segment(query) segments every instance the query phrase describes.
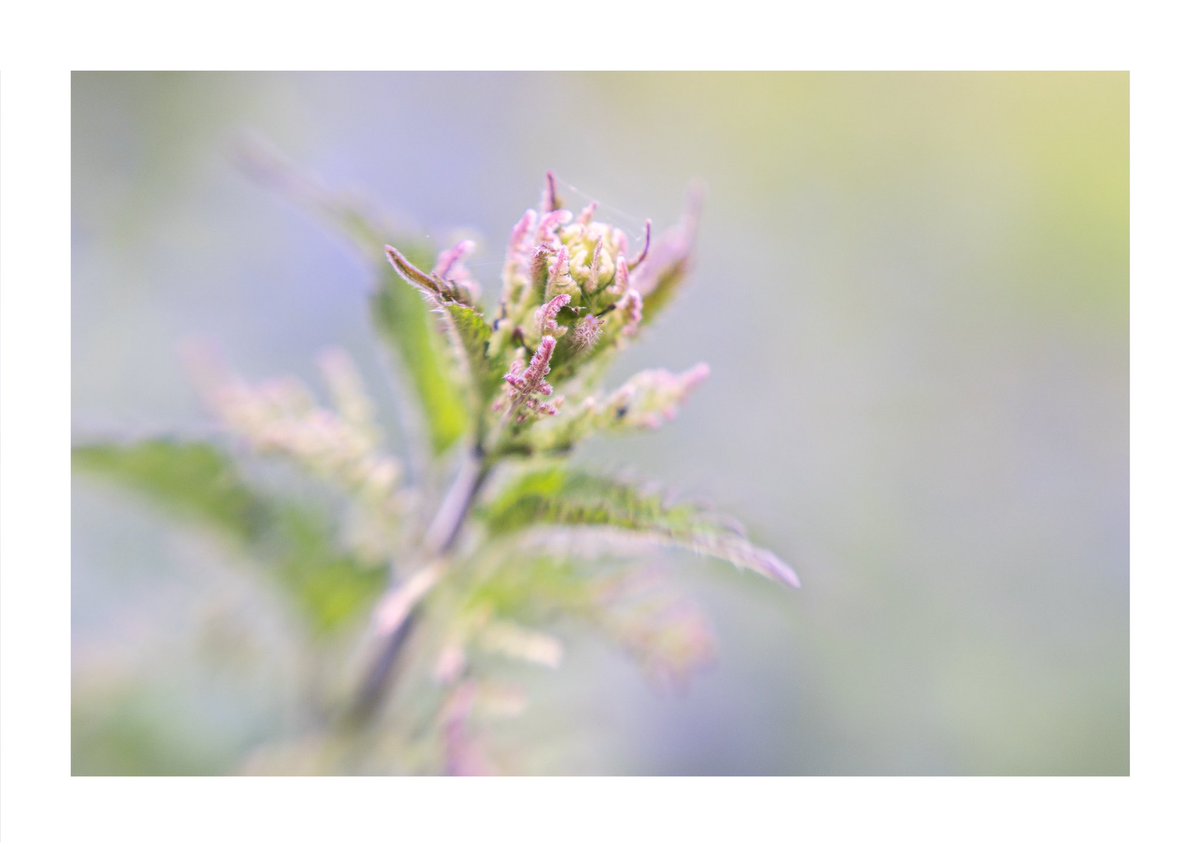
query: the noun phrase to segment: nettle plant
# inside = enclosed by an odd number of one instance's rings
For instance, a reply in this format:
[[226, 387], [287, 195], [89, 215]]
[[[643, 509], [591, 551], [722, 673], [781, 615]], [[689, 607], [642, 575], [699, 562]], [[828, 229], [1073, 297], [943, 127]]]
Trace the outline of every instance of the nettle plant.
[[[600, 386], [608, 366], [663, 312], [689, 273], [695, 229], [695, 203], [681, 225], [653, 238], [649, 220], [636, 250], [626, 232], [598, 220], [594, 202], [575, 215], [564, 208], [553, 173], [549, 174], [539, 209], [522, 214], [507, 243], [499, 305], [489, 310], [465, 263], [474, 246], [466, 240], [431, 258], [417, 241], [390, 247], [380, 225], [302, 179], [275, 169], [271, 179], [332, 216], [377, 266], [380, 278], [371, 303], [374, 325], [399, 366], [424, 426], [404, 452], [387, 449], [371, 398], [348, 354], [333, 350], [319, 360], [332, 405], [325, 406], [300, 382], [288, 378], [254, 386], [207, 365], [200, 384], [231, 439], [194, 441], [175, 438], [81, 445], [74, 450], [76, 469], [104, 474], [217, 529], [265, 567], [304, 625], [307, 654], [323, 659], [308, 727], [251, 757], [247, 770], [484, 773], [513, 769], [488, 743], [493, 720], [520, 712], [526, 695], [513, 681], [513, 660], [555, 668], [563, 659], [563, 636], [583, 627], [617, 643], [658, 682], [680, 683], [712, 657], [713, 638], [700, 611], [677, 592], [654, 554], [664, 548], [682, 548], [756, 572], [785, 586], [799, 586], [794, 572], [773, 554], [751, 543], [736, 523], [640, 483], [575, 466], [568, 461], [574, 447], [589, 437], [659, 429], [709, 374], [703, 363], [681, 373], [647, 369], [611, 391]], [[263, 456], [284, 460], [336, 498], [336, 509], [320, 508], [294, 485], [270, 487], [252, 472]]]

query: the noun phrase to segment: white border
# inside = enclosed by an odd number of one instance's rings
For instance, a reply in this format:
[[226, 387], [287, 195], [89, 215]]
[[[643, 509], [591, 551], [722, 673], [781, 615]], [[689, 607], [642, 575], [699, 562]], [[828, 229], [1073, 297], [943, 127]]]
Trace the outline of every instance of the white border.
[[[1187, 529], [1196, 519], [1195, 387], [1197, 134], [1190, 57], [1194, 30], [1166, 4], [1034, 3], [819, 4], [778, 19], [764, 2], [722, 4], [705, 20], [691, 4], [494, 4], [490, 8], [358, 3], [258, 11], [245, 1], [197, 5], [135, 3], [14, 5], [0, 28], [0, 154], [3, 166], [0, 420], [3, 702], [0, 711], [0, 832], [5, 844], [102, 842], [141, 843], [355, 843], [378, 839], [442, 844], [518, 837], [537, 843], [738, 842], [791, 839], [823, 844], [918, 840], [922, 843], [1185, 843], [1197, 830], [1193, 813], [1198, 704], [1194, 686], [1198, 546]], [[615, 64], [628, 68], [857, 69], [930, 68], [1133, 69], [1133, 680], [1133, 777], [1129, 779], [973, 779], [383, 780], [73, 779], [69, 777], [69, 137], [70, 68], [603, 68]]]

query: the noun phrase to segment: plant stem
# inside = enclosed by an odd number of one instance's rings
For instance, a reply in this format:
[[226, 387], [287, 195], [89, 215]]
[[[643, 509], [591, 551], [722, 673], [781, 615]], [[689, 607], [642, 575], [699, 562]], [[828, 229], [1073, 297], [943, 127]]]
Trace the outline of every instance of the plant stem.
[[432, 564], [414, 574], [408, 581], [393, 588], [381, 601], [379, 610], [386, 613], [390, 606], [395, 611], [385, 617], [378, 636], [379, 645], [350, 713], [350, 722], [359, 727], [371, 719], [382, 704], [391, 686], [394, 669], [403, 648], [420, 617], [420, 605], [425, 595], [437, 584], [445, 570], [445, 557], [451, 552], [459, 537], [477, 497], [493, 466], [480, 447], [476, 446], [467, 457], [431, 523], [423, 545], [427, 556], [434, 560]]
[[480, 450], [475, 448], [467, 457], [459, 473], [447, 493], [426, 534], [425, 546], [429, 554], [440, 558], [450, 552], [457, 540], [476, 498], [492, 467]]

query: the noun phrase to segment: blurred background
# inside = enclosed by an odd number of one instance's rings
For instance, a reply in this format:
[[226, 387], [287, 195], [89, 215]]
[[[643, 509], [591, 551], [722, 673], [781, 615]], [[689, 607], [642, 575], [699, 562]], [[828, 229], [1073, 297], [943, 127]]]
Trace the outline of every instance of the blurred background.
[[[520, 212], [537, 203], [546, 169], [557, 170], [570, 209], [598, 199], [601, 217], [635, 232], [644, 218], [674, 222], [695, 179], [708, 189], [694, 277], [679, 301], [615, 369], [610, 384], [645, 366], [679, 369], [707, 360], [713, 374], [676, 421], [658, 433], [587, 445], [579, 461], [660, 479], [742, 518], [753, 537], [796, 567], [804, 588], [794, 593], [706, 559], [672, 558], [674, 572], [707, 611], [719, 641], [718, 661], [683, 692], [656, 689], [618, 652], [592, 640], [573, 643], [561, 670], [524, 673], [533, 694], [518, 771], [548, 774], [1126, 774], [1129, 768], [1128, 486], [1128, 77], [1123, 74], [831, 74], [685, 73], [104, 74], [73, 76], [73, 414], [75, 439], [212, 430], [178, 351], [187, 338], [210, 341], [239, 372], [256, 379], [292, 373], [316, 382], [315, 355], [332, 345], [348, 349], [378, 393], [390, 388], [366, 310], [371, 275], [328, 226], [240, 173], [229, 153], [249, 132], [331, 187], [352, 189], [416, 233], [443, 245], [466, 228], [481, 244], [472, 266], [494, 303], [505, 240]], [[235, 773], [250, 753], [277, 733], [299, 686], [294, 639], [252, 570], [232, 564], [220, 546], [97, 481], [77, 477], [73, 492], [73, 767], [75, 773]]]

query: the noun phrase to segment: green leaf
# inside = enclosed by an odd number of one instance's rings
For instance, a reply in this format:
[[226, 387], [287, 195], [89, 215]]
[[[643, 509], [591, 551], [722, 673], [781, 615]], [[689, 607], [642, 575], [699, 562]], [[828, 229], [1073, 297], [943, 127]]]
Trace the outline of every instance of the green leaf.
[[668, 505], [662, 497], [630, 484], [558, 465], [535, 468], [517, 479], [495, 497], [481, 512], [485, 526], [496, 536], [539, 527], [600, 529], [618, 536], [630, 536], [715, 557], [756, 572], [775, 581], [798, 588], [798, 581], [793, 571], [773, 554], [750, 543], [735, 526], [693, 505]]
[[210, 444], [199, 442], [182, 442], [163, 439], [137, 442], [128, 445], [108, 444], [93, 444], [73, 448], [73, 469], [106, 477], [149, 498], [156, 504], [183, 517], [206, 522], [229, 537], [246, 543], [265, 531], [270, 519], [270, 504], [255, 496], [239, 479], [235, 468], [226, 456]]
[[[432, 449], [439, 456], [458, 442], [467, 431], [469, 420], [466, 405], [460, 388], [453, 378], [454, 366], [446, 340], [439, 337], [429, 305], [421, 294], [401, 280], [381, 257], [377, 262], [378, 286], [371, 302], [372, 314], [377, 331], [395, 356], [397, 363], [407, 374], [417, 400], [423, 411]], [[379, 250], [382, 258], [382, 241]]]
[[214, 530], [250, 556], [264, 563], [317, 634], [333, 631], [361, 615], [385, 587], [387, 568], [361, 561], [339, 549], [332, 540], [331, 529], [320, 516], [297, 505], [254, 491], [240, 476], [232, 460], [212, 444], [161, 439], [126, 444], [94, 444], [73, 448], [73, 469], [110, 480], [151, 501], [155, 506]]
[[492, 334], [492, 329], [483, 316], [473, 308], [454, 302], [443, 302], [440, 307], [444, 325], [455, 347], [470, 387], [477, 413], [486, 410], [489, 403], [500, 390], [506, 370], [504, 362], [488, 357], [488, 344]]
[[[431, 448], [435, 455], [441, 455], [455, 445], [467, 431], [469, 420], [460, 389], [454, 381], [452, 355], [444, 339], [440, 337], [426, 297], [399, 278], [386, 258], [385, 249], [388, 239], [380, 228], [359, 211], [346, 204], [327, 201], [320, 207], [358, 247], [373, 269], [376, 287], [371, 299], [371, 314], [377, 332], [394, 357], [396, 365], [411, 388], [422, 411]], [[431, 259], [420, 245], [406, 245], [405, 250], [419, 262]]]
[[[454, 378], [452, 355], [445, 340], [440, 337], [427, 300], [421, 293], [398, 278], [385, 256], [385, 246], [389, 238], [361, 212], [343, 203], [328, 202], [320, 207], [358, 247], [373, 269], [376, 287], [371, 299], [371, 314], [377, 332], [394, 357], [396, 365], [411, 388], [422, 411], [431, 447], [435, 455], [441, 455], [456, 444], [467, 431], [469, 422], [466, 406]], [[419, 261], [431, 259], [419, 245], [405, 245], [405, 251]]]

